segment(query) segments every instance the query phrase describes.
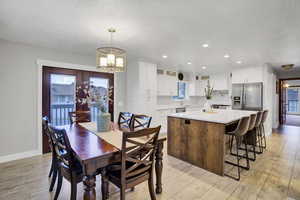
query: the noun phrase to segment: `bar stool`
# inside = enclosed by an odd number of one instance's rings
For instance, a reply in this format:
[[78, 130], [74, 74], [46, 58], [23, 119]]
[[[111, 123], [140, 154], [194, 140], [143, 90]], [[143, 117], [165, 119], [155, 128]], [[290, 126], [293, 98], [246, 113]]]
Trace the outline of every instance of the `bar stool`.
[[[244, 135], [248, 132], [249, 128], [250, 121], [250, 117], [244, 117], [240, 119], [236, 129], [234, 131], [230, 132], [228, 132], [224, 133], [233, 137], [231, 138], [235, 138], [236, 144], [236, 154], [233, 154], [235, 157], [236, 155], [237, 163], [234, 163], [226, 160], [225, 163], [238, 167], [238, 178], [225, 174], [227, 176], [234, 179], [239, 181], [240, 179], [240, 168], [242, 168], [248, 170], [250, 169], [250, 166], [248, 154], [248, 149], [246, 143], [245, 146], [246, 156], [239, 155], [239, 149], [242, 143], [243, 143]], [[246, 158], [247, 166], [244, 166], [240, 165], [240, 161], [242, 158]], [[233, 145], [233, 141], [232, 143], [229, 145]], [[229, 147], [232, 148], [232, 147], [233, 146]]]
[[255, 126], [255, 136], [256, 134], [255, 141], [255, 146], [258, 146], [259, 147], [259, 151], [254, 150], [256, 154], [260, 154], [263, 153], [262, 143], [261, 130], [261, 125], [263, 113], [264, 112], [260, 111], [257, 114], [257, 116]]
[[[253, 153], [253, 158], [250, 158], [249, 156], [249, 160], [254, 161], [256, 160], [256, 155], [255, 148], [256, 142], [255, 144], [256, 138], [255, 129], [254, 129], [256, 124], [257, 114], [252, 114], [250, 115], [250, 119], [249, 128], [247, 134], [245, 136], [244, 141], [245, 145], [250, 145], [252, 146], [252, 150], [249, 151]], [[246, 149], [241, 149], [244, 150]]]
[[262, 116], [262, 120], [260, 126], [261, 134], [262, 144], [263, 142], [262, 146], [265, 150], [266, 148], [266, 142], [265, 131], [264, 124], [266, 121], [268, 114], [269, 111], [268, 110], [264, 110]]

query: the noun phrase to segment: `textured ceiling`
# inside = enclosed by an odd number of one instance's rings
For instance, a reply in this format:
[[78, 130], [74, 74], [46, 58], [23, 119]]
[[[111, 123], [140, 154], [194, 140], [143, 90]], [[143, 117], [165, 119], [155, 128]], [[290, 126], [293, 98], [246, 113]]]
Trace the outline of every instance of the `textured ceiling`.
[[[298, 69], [300, 64], [300, 0], [191, 0], [185, 1], [179, 0], [64, 0], [0, 0], [0, 38], [39, 46], [52, 48], [84, 54], [94, 55], [96, 48], [106, 44], [109, 40], [107, 28], [116, 27], [115, 44], [120, 47], [126, 49], [130, 57], [136, 57], [150, 60], [166, 67], [174, 67], [186, 71], [202, 71], [202, 66], [207, 66], [206, 71], [222, 71], [235, 67], [255, 66], [267, 63], [277, 68], [282, 64], [294, 63]], [[234, 62], [241, 59], [244, 63], [239, 65]], [[209, 48], [202, 48], [203, 43], [209, 44]], [[226, 53], [230, 55], [229, 60], [223, 57]], [[163, 54], [169, 55], [167, 59], [162, 58]], [[191, 65], [186, 64], [191, 61]]]

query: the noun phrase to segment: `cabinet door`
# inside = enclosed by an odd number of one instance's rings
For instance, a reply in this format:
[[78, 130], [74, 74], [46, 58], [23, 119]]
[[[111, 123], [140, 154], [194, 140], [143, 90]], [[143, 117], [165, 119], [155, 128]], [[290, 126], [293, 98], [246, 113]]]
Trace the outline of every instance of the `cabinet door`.
[[223, 74], [215, 74], [210, 76], [210, 81], [215, 90], [228, 90], [228, 78], [227, 74], [223, 73], [225, 74], [221, 73]]
[[168, 75], [168, 88], [170, 96], [176, 96], [177, 94], [177, 78], [176, 76], [172, 76]]
[[166, 75], [157, 75], [157, 92], [159, 96], [166, 96], [167, 94], [167, 79]]
[[168, 150], [168, 154], [181, 159], [184, 160], [186, 159], [187, 146], [185, 145], [187, 144], [186, 139], [186, 135], [184, 129], [184, 119], [175, 118], [171, 117], [168, 117], [168, 146], [167, 144]]

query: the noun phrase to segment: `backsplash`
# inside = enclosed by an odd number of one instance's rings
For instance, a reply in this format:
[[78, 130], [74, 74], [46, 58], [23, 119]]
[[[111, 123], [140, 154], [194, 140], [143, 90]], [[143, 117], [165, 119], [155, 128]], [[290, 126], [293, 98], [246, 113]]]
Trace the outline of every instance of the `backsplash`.
[[[188, 99], [184, 100], [175, 100], [168, 96], [158, 96], [157, 99], [157, 105], [160, 106], [168, 105], [169, 106], [180, 106], [189, 105], [202, 107], [204, 104], [206, 100], [205, 97], [189, 97]], [[218, 92], [215, 92], [211, 101], [212, 104], [220, 104], [231, 105], [231, 101], [230, 97], [228, 93], [220, 92], [216, 91]]]

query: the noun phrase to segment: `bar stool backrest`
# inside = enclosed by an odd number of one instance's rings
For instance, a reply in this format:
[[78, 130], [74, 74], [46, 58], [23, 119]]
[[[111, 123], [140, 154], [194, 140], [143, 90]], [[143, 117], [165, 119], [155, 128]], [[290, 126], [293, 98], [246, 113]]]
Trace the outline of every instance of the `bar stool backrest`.
[[268, 112], [268, 110], [264, 110], [262, 115], [262, 119], [261, 124], [265, 123], [265, 122], [267, 118], [269, 110]]
[[247, 131], [250, 131], [254, 129], [256, 122], [257, 114], [252, 114], [250, 115], [250, 119], [249, 130]]
[[260, 111], [257, 113], [256, 124], [255, 122], [255, 127], [259, 127], [262, 121], [262, 117], [263, 113], [264, 112]]
[[238, 136], [242, 136], [246, 134], [249, 128], [250, 121], [250, 117], [244, 117], [240, 119], [237, 127], [235, 131], [234, 132], [235, 135]]

